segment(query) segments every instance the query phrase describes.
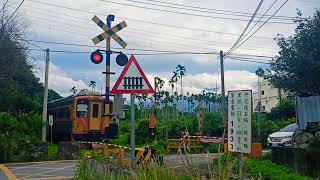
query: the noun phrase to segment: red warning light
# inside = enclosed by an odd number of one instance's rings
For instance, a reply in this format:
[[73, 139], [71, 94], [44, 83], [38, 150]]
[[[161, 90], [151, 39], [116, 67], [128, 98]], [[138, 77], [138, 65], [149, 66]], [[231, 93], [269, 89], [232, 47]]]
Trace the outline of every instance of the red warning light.
[[93, 53], [92, 51], [91, 57], [91, 61], [95, 64], [100, 64], [103, 60], [103, 56], [101, 52], [99, 51], [94, 51]]

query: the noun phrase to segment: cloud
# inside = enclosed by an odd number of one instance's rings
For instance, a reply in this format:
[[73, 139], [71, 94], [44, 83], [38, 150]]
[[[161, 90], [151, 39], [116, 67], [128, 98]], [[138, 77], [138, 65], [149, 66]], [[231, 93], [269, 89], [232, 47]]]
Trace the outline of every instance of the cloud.
[[[54, 90], [62, 96], [66, 96], [71, 95], [70, 89], [75, 86], [78, 90], [85, 89], [89, 89], [89, 87], [85, 84], [83, 80], [75, 80], [68, 74], [62, 70], [60, 70], [62, 69], [51, 62], [49, 64], [49, 75], [48, 88]], [[44, 83], [45, 73], [45, 61], [35, 60], [33, 63], [37, 65], [34, 68], [34, 72], [36, 76], [40, 78], [40, 82]]]
[[[183, 77], [183, 91], [185, 96], [188, 91], [191, 94], [201, 93], [201, 91], [207, 88], [212, 89], [218, 87], [218, 93], [222, 92], [221, 91], [221, 87], [220, 74], [198, 73], [200, 74], [191, 74]], [[247, 71], [225, 71], [225, 86], [226, 92], [232, 90], [242, 90], [247, 89], [252, 90], [256, 90], [255, 86], [257, 82], [258, 78], [254, 73]], [[164, 73], [157, 76], [164, 80], [166, 84], [163, 88], [165, 90], [171, 92], [172, 90], [168, 83], [169, 79], [168, 73]], [[155, 75], [147, 74], [148, 80], [152, 82]], [[180, 79], [177, 84], [177, 89], [180, 94]], [[175, 86], [174, 92], [176, 88]]]

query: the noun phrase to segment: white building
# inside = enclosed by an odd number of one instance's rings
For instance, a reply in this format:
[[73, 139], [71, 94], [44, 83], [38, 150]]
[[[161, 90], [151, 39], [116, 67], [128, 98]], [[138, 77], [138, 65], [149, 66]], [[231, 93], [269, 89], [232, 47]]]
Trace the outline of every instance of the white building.
[[[270, 112], [272, 108], [277, 106], [281, 98], [284, 98], [286, 93], [283, 91], [280, 92], [279, 88], [275, 88], [271, 83], [271, 82], [262, 78], [261, 77], [262, 80], [260, 81], [261, 97], [261, 112]], [[257, 112], [259, 108], [258, 109], [259, 96], [259, 92], [254, 92], [253, 95], [253, 111]]]

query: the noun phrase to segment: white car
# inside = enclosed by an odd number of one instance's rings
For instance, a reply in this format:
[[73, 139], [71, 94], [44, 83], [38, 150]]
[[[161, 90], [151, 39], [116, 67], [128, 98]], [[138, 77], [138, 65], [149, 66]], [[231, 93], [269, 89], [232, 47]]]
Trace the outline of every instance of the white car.
[[298, 128], [298, 125], [295, 123], [293, 123], [281, 129], [277, 132], [270, 134], [267, 139], [268, 145], [274, 147], [280, 147], [282, 146], [287, 147], [292, 146], [292, 137], [294, 133]]

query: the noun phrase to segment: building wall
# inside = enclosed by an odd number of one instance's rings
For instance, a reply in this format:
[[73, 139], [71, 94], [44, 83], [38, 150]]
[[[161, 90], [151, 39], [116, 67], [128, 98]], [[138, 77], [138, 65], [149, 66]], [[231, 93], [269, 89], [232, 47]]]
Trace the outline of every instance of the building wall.
[[[265, 80], [262, 77], [261, 84], [261, 98], [262, 112], [270, 112], [273, 107], [277, 106], [280, 100], [279, 95], [279, 89], [274, 87], [269, 81]], [[257, 111], [258, 108], [256, 108], [258, 104], [259, 100], [259, 96], [258, 92], [254, 92], [253, 95], [253, 111]], [[285, 95], [285, 92], [281, 91], [281, 95], [282, 99]]]

